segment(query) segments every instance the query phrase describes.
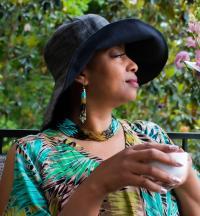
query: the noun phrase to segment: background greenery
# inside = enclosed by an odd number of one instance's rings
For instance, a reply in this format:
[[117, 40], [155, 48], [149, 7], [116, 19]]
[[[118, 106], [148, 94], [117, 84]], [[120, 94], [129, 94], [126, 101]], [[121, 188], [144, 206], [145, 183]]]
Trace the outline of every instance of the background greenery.
[[[159, 124], [167, 131], [200, 131], [200, 101], [199, 82], [196, 82], [194, 74], [185, 70], [179, 72], [174, 65], [174, 61], [176, 53], [183, 49], [185, 37], [188, 34], [186, 30], [189, 17], [193, 14], [200, 18], [199, 10], [200, 0], [193, 1], [179, 0], [140, 0], [136, 1], [132, 0], [53, 0], [55, 1], [39, 0], [32, 1], [26, 0], [1, 0], [0, 7], [0, 112], [0, 128], [40, 128], [43, 119], [43, 115], [51, 94], [53, 87], [53, 82], [51, 77], [45, 66], [43, 58], [43, 49], [46, 42], [57, 26], [71, 17], [87, 13], [97, 13], [105, 16], [108, 20], [113, 21], [121, 18], [134, 17], [146, 21], [162, 31], [166, 38], [168, 43], [170, 52], [168, 62], [162, 74], [152, 82], [142, 87], [139, 91], [138, 100], [118, 108], [115, 112], [117, 116], [130, 119], [130, 120], [141, 119], [153, 121]], [[193, 151], [200, 147], [199, 143], [193, 143], [191, 149]], [[195, 157], [200, 156], [196, 153]]]

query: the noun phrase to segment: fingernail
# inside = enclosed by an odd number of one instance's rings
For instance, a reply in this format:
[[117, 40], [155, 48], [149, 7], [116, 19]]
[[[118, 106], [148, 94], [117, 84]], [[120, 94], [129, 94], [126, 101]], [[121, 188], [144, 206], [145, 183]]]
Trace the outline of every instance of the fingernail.
[[161, 187], [160, 193], [162, 193], [166, 194], [167, 192], [167, 190], [165, 188]]
[[169, 145], [169, 149], [172, 150], [179, 150], [179, 146], [173, 145]]
[[172, 178], [171, 176], [171, 180], [176, 183], [180, 183], [181, 181], [181, 179], [177, 177], [173, 176]]
[[178, 168], [179, 167], [184, 165], [178, 162], [175, 162], [175, 164]]

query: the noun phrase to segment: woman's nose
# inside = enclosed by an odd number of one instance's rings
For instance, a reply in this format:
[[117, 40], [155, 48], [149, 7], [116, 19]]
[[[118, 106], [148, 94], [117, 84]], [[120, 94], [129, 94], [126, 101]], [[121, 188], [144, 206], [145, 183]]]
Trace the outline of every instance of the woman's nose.
[[133, 60], [128, 57], [127, 56], [128, 60], [127, 58], [128, 61], [127, 70], [128, 71], [136, 73], [138, 70], [138, 66]]

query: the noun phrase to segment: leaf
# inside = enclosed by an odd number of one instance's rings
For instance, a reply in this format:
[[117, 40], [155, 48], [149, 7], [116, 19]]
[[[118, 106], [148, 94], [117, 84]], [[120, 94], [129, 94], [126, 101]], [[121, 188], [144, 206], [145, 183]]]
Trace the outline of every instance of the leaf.
[[182, 92], [184, 88], [184, 84], [182, 83], [178, 83], [178, 92]]
[[166, 77], [169, 78], [173, 77], [175, 73], [175, 68], [173, 67], [168, 67], [165, 71]]
[[25, 39], [25, 43], [28, 47], [32, 48], [36, 46], [37, 46], [38, 42], [39, 44], [39, 39], [34, 35], [29, 35], [31, 36], [27, 36], [23, 39]]

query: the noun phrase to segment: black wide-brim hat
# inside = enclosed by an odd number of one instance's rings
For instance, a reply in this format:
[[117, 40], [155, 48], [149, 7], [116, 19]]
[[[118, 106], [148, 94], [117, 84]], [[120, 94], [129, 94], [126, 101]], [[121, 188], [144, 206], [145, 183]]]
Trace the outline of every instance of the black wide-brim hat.
[[54, 91], [46, 112], [43, 125], [45, 129], [51, 122], [53, 118], [55, 108], [63, 92], [67, 91], [68, 88], [73, 82], [77, 76], [84, 68], [96, 51], [124, 43], [127, 55], [138, 65], [137, 77], [140, 85], [144, 84], [155, 78], [162, 70], [168, 58], [168, 48], [165, 40], [162, 34], [156, 29], [148, 24], [136, 19], [125, 19], [110, 23], [104, 18], [98, 15], [92, 14], [88, 14], [68, 21], [59, 27], [48, 42], [45, 48], [44, 57], [48, 68], [54, 77], [55, 83]]

